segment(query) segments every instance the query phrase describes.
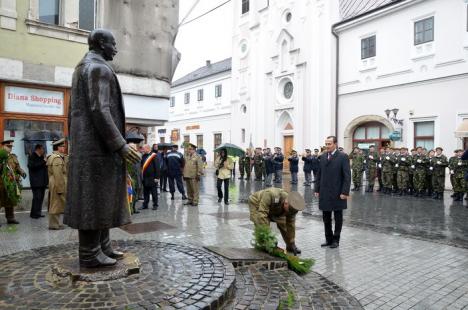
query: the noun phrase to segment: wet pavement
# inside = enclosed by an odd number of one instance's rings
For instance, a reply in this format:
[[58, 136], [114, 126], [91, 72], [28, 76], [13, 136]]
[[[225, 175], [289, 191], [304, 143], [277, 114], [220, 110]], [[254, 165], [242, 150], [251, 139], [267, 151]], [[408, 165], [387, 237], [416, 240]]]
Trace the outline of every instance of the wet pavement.
[[[322, 249], [319, 244], [323, 241], [323, 227], [312, 189], [298, 185], [296, 189], [305, 194], [308, 205], [306, 212], [297, 218], [297, 244], [303, 251], [302, 256], [316, 259], [314, 271], [338, 284], [359, 300], [365, 309], [468, 309], [468, 211], [465, 204], [451, 204], [448, 192], [444, 202], [408, 197], [391, 197], [378, 194], [353, 193], [349, 208], [345, 213], [345, 223], [339, 249]], [[152, 240], [201, 246], [251, 247], [252, 231], [246, 200], [250, 192], [261, 189], [261, 182], [236, 181], [231, 185], [230, 206], [217, 203], [214, 173], [209, 169], [202, 185], [200, 204], [197, 208], [183, 206], [178, 193], [174, 202], [166, 192], [161, 194], [159, 211], [146, 210], [134, 216], [134, 223], [158, 221], [167, 225], [156, 225], [158, 229], [139, 233], [131, 233], [122, 229], [111, 230], [112, 238], [126, 240]], [[39, 247], [77, 241], [77, 232], [70, 229], [62, 231], [48, 231], [46, 218], [31, 220], [25, 212], [17, 216], [22, 223], [14, 228], [4, 225], [4, 219], [0, 219], [0, 256]], [[291, 187], [285, 177], [284, 188]]]

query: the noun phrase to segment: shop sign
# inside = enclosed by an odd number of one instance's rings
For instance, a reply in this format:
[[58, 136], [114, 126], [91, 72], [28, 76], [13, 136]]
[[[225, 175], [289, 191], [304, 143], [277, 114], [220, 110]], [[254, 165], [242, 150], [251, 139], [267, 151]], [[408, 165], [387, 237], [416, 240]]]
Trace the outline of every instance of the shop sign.
[[171, 132], [171, 142], [176, 142], [180, 140], [180, 130], [178, 129], [173, 129]]
[[28, 113], [50, 115], [64, 115], [64, 96], [63, 92], [38, 89], [8, 86], [5, 89], [5, 111], [7, 112]]
[[186, 130], [193, 130], [200, 129], [200, 125], [193, 125], [189, 126], [186, 126]]

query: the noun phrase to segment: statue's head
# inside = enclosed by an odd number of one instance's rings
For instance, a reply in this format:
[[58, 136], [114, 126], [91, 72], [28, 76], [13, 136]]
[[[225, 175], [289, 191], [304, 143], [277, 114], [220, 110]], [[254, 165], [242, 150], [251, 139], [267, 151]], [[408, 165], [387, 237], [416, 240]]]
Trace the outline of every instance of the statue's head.
[[105, 29], [95, 29], [89, 34], [88, 39], [89, 50], [95, 51], [96, 52], [103, 56], [104, 60], [111, 61], [117, 53], [116, 43], [113, 34], [109, 31]]

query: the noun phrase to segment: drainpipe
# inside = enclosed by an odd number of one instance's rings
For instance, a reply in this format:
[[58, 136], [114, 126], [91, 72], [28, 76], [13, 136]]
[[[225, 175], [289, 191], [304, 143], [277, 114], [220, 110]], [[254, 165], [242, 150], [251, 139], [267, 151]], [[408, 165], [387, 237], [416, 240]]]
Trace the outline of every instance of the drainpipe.
[[340, 53], [340, 42], [338, 33], [335, 30], [335, 25], [332, 25], [332, 33], [336, 40], [336, 53], [335, 58], [336, 56], [335, 62], [336, 66], [335, 79], [335, 135], [338, 140], [338, 132], [339, 110], [339, 67], [340, 63], [339, 59]]

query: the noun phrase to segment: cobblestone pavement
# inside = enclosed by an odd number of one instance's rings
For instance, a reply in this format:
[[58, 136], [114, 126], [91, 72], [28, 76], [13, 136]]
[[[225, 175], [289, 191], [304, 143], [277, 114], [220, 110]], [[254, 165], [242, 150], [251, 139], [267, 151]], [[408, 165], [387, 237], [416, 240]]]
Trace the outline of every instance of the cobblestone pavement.
[[[308, 210], [311, 215], [298, 215], [296, 244], [304, 251], [302, 255], [316, 259], [315, 271], [344, 288], [367, 309], [468, 309], [468, 259], [467, 238], [468, 209], [461, 205], [451, 205], [447, 197], [443, 204], [427, 199], [388, 197], [377, 194], [366, 196], [360, 193], [353, 194], [350, 208], [347, 212], [339, 249], [320, 249], [320, 244], [323, 240], [323, 228], [310, 190], [298, 185], [299, 191], [305, 191], [309, 206]], [[214, 177], [212, 171], [207, 171], [207, 176], [203, 181], [199, 208], [182, 206], [179, 194], [173, 202], [165, 192], [161, 194], [159, 211], [146, 210], [134, 216], [134, 222], [160, 221], [177, 228], [160, 230], [139, 234], [130, 234], [121, 229], [112, 229], [111, 234], [113, 239], [135, 239], [217, 246], [249, 247], [252, 239], [252, 227], [248, 218], [248, 208], [245, 202], [249, 192], [261, 189], [261, 182], [235, 182], [231, 187], [230, 206], [217, 203]], [[59, 244], [78, 240], [76, 231], [69, 229], [62, 231], [48, 231], [46, 219], [32, 220], [25, 213], [17, 215], [22, 223], [15, 229], [7, 229], [4, 224], [0, 229], [0, 256], [42, 246]], [[290, 188], [285, 177], [284, 186]]]

